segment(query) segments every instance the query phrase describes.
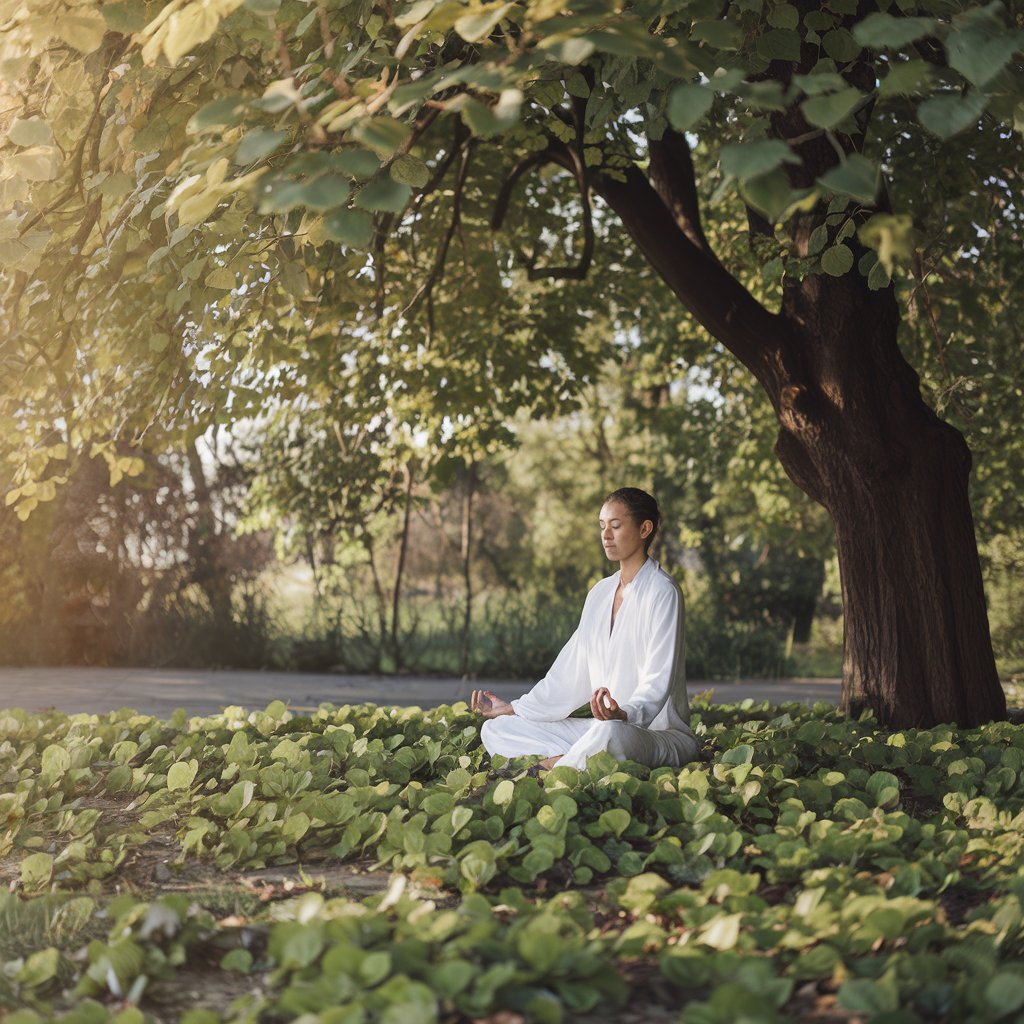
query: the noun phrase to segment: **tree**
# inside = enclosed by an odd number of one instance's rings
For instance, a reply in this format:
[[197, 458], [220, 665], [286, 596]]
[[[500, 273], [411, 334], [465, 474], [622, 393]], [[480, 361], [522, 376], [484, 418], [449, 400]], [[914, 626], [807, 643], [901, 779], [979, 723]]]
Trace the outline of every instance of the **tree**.
[[[5, 358], [26, 381], [17, 401], [6, 401], [1, 426], [22, 441], [8, 498], [27, 516], [35, 496], [24, 489], [46, 476], [45, 430], [59, 415], [73, 451], [109, 435], [128, 439], [159, 426], [188, 438], [196, 423], [246, 414], [275, 394], [293, 395], [343, 365], [348, 385], [418, 401], [436, 423], [470, 422], [480, 410], [567, 401], [600, 364], [576, 283], [588, 273], [604, 274], [603, 303], [614, 304], [624, 264], [601, 243], [621, 236], [613, 212], [643, 258], [695, 320], [757, 378], [779, 421], [776, 451], [789, 477], [829, 512], [836, 529], [845, 610], [844, 705], [853, 714], [870, 707], [889, 726], [982, 722], [1006, 711], [991, 651], [967, 486], [971, 456], [961, 434], [929, 409], [899, 345], [900, 318], [892, 278], [976, 244], [976, 225], [1020, 215], [1021, 15], [1003, 7], [900, 0], [892, 14], [871, 3], [653, 2], [538, 0], [486, 3], [425, 0], [407, 5], [263, 0], [77, 6], [69, 17], [51, 0], [30, 0], [10, 16], [3, 67], [13, 108], [4, 195], [15, 207], [2, 257], [14, 272], [4, 294]], [[998, 195], [1000, 208], [972, 221], [952, 199], [961, 191]], [[741, 282], [740, 240], [753, 250], [760, 272]], [[528, 297], [527, 316], [511, 319], [503, 304], [510, 293]], [[716, 203], [732, 204], [733, 215], [710, 223]]]

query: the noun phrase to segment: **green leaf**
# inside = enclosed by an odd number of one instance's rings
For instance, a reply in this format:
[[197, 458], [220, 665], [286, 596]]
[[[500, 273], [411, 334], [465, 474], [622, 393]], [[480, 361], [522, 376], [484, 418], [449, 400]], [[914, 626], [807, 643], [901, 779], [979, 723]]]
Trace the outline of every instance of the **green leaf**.
[[333, 175], [324, 175], [313, 180], [302, 187], [301, 195], [303, 204], [307, 207], [316, 210], [327, 210], [346, 204], [349, 196], [349, 184], [346, 178]]
[[26, 889], [35, 890], [43, 887], [49, 883], [52, 874], [53, 864], [53, 858], [50, 854], [42, 852], [27, 855], [21, 862], [20, 869], [20, 877]]
[[892, 64], [886, 75], [881, 80], [879, 87], [879, 95], [884, 96], [912, 94], [924, 91], [928, 88], [934, 76], [934, 72], [931, 66], [922, 60], [913, 59], [908, 61]]
[[262, 129], [250, 130], [244, 137], [237, 148], [234, 159], [237, 164], [246, 164], [262, 160], [277, 150], [287, 140], [287, 132]]
[[499, 1], [488, 4], [479, 4], [474, 6], [471, 13], [464, 15], [456, 20], [454, 24], [455, 31], [467, 42], [472, 43], [478, 42], [489, 36], [501, 20], [515, 7], [515, 3], [508, 3]]
[[598, 819], [598, 823], [604, 832], [614, 834], [618, 839], [630, 824], [631, 818], [629, 812], [622, 808], [614, 808], [602, 813]]
[[751, 178], [774, 169], [784, 163], [800, 164], [800, 159], [786, 143], [780, 140], [759, 140], [755, 141], [731, 144], [723, 147], [720, 153], [720, 160], [723, 173], [741, 179]]
[[847, 88], [837, 92], [808, 99], [801, 104], [801, 109], [809, 123], [818, 127], [831, 128], [843, 121], [864, 99], [863, 94], [852, 88]]
[[223, 956], [220, 961], [220, 969], [227, 971], [231, 971], [246, 974], [250, 972], [253, 962], [253, 957], [251, 952], [246, 949], [237, 948], [230, 951]]
[[758, 55], [767, 60], [782, 59], [780, 60], [800, 61], [801, 38], [797, 30], [777, 28], [770, 30], [759, 37], [755, 45]]
[[497, 868], [494, 849], [490, 843], [481, 840], [473, 842], [466, 847], [459, 859], [459, 867], [460, 873], [474, 888], [478, 888], [486, 884], [495, 875]]
[[514, 783], [509, 779], [504, 779], [496, 785], [493, 795], [493, 801], [496, 805], [503, 806], [509, 804], [513, 800], [515, 790]]
[[244, 6], [249, 10], [256, 14], [263, 15], [274, 15], [280, 8], [281, 4], [281, 0], [244, 0]]
[[192, 784], [198, 771], [199, 765], [198, 760], [193, 758], [186, 762], [182, 761], [177, 762], [170, 767], [167, 773], [167, 789], [172, 791], [185, 789], [186, 791]]
[[331, 161], [334, 167], [340, 172], [356, 178], [366, 179], [372, 177], [380, 167], [380, 160], [375, 154], [364, 149], [352, 148], [347, 148], [336, 151], [331, 154]]
[[43, 119], [36, 117], [24, 120], [14, 117], [7, 134], [9, 141], [19, 146], [25, 147], [32, 146], [49, 146], [53, 141], [53, 133], [49, 124]]
[[83, 54], [91, 54], [99, 48], [107, 29], [107, 23], [100, 11], [77, 8], [70, 11], [64, 10], [54, 19], [55, 34], [71, 47]]
[[753, 746], [749, 744], [742, 744], [725, 751], [720, 758], [721, 763], [733, 765], [746, 764], [752, 763], [754, 752]]
[[768, 15], [768, 22], [772, 27], [786, 29], [797, 29], [799, 25], [799, 12], [796, 7], [788, 3], [775, 3]]
[[898, 996], [891, 987], [879, 984], [877, 980], [861, 979], [853, 979], [845, 982], [839, 990], [837, 1001], [843, 1008], [852, 1012], [872, 1015], [884, 1013], [898, 1008]]
[[54, 146], [33, 146], [11, 154], [6, 159], [7, 170], [25, 181], [49, 181], [57, 177], [60, 172], [62, 161], [60, 150]]
[[794, 196], [788, 177], [781, 167], [768, 172], [743, 181], [740, 185], [740, 191], [746, 203], [759, 212], [771, 223], [777, 222], [793, 200]]
[[847, 30], [843, 28], [836, 28], [827, 32], [822, 39], [823, 48], [828, 55], [838, 62], [848, 62], [854, 60], [860, 55], [862, 48], [853, 35]]
[[283, 213], [303, 204], [305, 187], [303, 183], [277, 177], [272, 174], [262, 179], [256, 189], [257, 209], [260, 213]]
[[924, 101], [918, 108], [918, 118], [922, 125], [934, 134], [943, 139], [947, 139], [976, 124], [987, 104], [989, 98], [977, 90], [972, 90], [963, 96], [950, 94], [932, 97]]
[[735, 913], [733, 914], [723, 914], [713, 918], [700, 935], [700, 941], [720, 951], [730, 950], [735, 947], [739, 937], [739, 932], [742, 914]]
[[712, 48], [724, 50], [737, 50], [743, 43], [743, 32], [741, 27], [737, 22], [725, 19], [716, 19], [695, 22], [691, 31], [690, 38], [695, 41], [705, 43]]
[[186, 129], [191, 135], [214, 127], [231, 126], [241, 123], [244, 117], [245, 105], [243, 97], [235, 95], [221, 97], [207, 103], [188, 120]]
[[817, 180], [828, 191], [847, 195], [864, 202], [873, 202], [878, 186], [878, 168], [872, 161], [860, 154], [855, 153], [848, 156], [845, 162], [838, 165]]
[[396, 182], [389, 177], [382, 176], [375, 179], [364, 186], [356, 196], [355, 205], [361, 209], [378, 212], [398, 213], [403, 210], [412, 193], [411, 188], [407, 185]]
[[666, 113], [670, 123], [679, 131], [687, 131], [697, 123], [707, 112], [713, 104], [714, 94], [711, 90], [701, 85], [685, 83], [676, 87], [669, 96]]
[[824, 272], [832, 276], [842, 276], [852, 269], [854, 262], [854, 256], [849, 247], [844, 244], [838, 244], [830, 247], [821, 254], [821, 265]]
[[42, 774], [48, 779], [58, 779], [70, 769], [71, 761], [68, 751], [60, 745], [50, 744], [44, 750], [41, 757]]
[[42, 986], [54, 979], [57, 975], [60, 961], [60, 954], [56, 948], [49, 947], [37, 951], [28, 956], [16, 976], [19, 985], [31, 988]]
[[365, 249], [371, 244], [374, 232], [374, 224], [372, 218], [366, 213], [358, 210], [340, 209], [327, 215], [323, 221], [324, 232], [329, 239], [359, 249]]
[[430, 171], [426, 164], [416, 156], [406, 155], [400, 157], [393, 161], [389, 168], [390, 175], [394, 181], [417, 188], [421, 188], [427, 184], [430, 178]]
[[366, 119], [358, 123], [352, 130], [352, 137], [382, 158], [390, 157], [402, 144], [410, 133], [407, 125], [393, 118], [385, 116], [378, 116]]
[[874, 12], [853, 28], [853, 35], [856, 42], [865, 47], [877, 50], [899, 50], [909, 43], [935, 32], [937, 24], [934, 18], [924, 17], [897, 17], [886, 13]]
[[989, 83], [1005, 66], [1014, 54], [1024, 48], [1024, 32], [1010, 28], [997, 16], [991, 12], [992, 4], [985, 8], [968, 10], [954, 20], [957, 29], [948, 35], [945, 44], [950, 65], [974, 85], [980, 88]]
[[1007, 1017], [1024, 1007], [1024, 978], [1021, 974], [1008, 970], [1001, 970], [991, 978], [985, 988], [984, 995], [985, 1000], [992, 1008], [999, 1017]]

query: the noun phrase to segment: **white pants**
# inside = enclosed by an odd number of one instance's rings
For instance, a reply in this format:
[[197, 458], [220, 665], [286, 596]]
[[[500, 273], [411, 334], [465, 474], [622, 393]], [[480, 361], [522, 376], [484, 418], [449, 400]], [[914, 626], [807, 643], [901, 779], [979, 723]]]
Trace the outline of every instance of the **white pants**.
[[550, 722], [535, 722], [513, 714], [486, 720], [481, 729], [481, 739], [488, 753], [512, 757], [531, 755], [546, 757], [562, 755], [558, 764], [584, 770], [588, 756], [605, 750], [618, 760], [632, 760], [650, 767], [668, 766], [679, 767], [695, 759], [699, 752], [699, 745], [690, 730], [651, 730], [617, 720], [567, 719]]

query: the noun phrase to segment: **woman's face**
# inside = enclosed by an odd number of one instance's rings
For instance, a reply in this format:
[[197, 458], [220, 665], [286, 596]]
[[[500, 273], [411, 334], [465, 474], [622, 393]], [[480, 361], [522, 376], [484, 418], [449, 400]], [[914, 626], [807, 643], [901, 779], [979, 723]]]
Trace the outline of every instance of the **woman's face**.
[[604, 503], [600, 513], [599, 523], [601, 532], [601, 540], [607, 557], [614, 561], [623, 561], [643, 550], [644, 539], [650, 534], [652, 527], [651, 521], [647, 520], [638, 525], [632, 517], [624, 504], [618, 501]]

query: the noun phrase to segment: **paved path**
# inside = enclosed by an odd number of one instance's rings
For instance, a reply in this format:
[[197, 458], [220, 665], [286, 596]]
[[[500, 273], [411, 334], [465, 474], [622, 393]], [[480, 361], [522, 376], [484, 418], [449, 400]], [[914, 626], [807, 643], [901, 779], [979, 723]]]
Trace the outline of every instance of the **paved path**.
[[[83, 712], [100, 714], [126, 707], [166, 719], [179, 706], [192, 715], [216, 714], [226, 705], [238, 705], [250, 709], [261, 708], [279, 698], [295, 711], [314, 710], [323, 702], [339, 705], [366, 702], [427, 707], [469, 699], [473, 688], [488, 688], [507, 701], [525, 692], [533, 681], [486, 680], [470, 681], [457, 678], [398, 677], [327, 675], [242, 671], [209, 671], [108, 668], [0, 668], [0, 708], [17, 707], [33, 710], [53, 708], [70, 713]], [[715, 703], [734, 703], [748, 697], [778, 703], [791, 701], [839, 703], [840, 680], [786, 679], [732, 683], [695, 681], [687, 685], [690, 696], [712, 688]]]

